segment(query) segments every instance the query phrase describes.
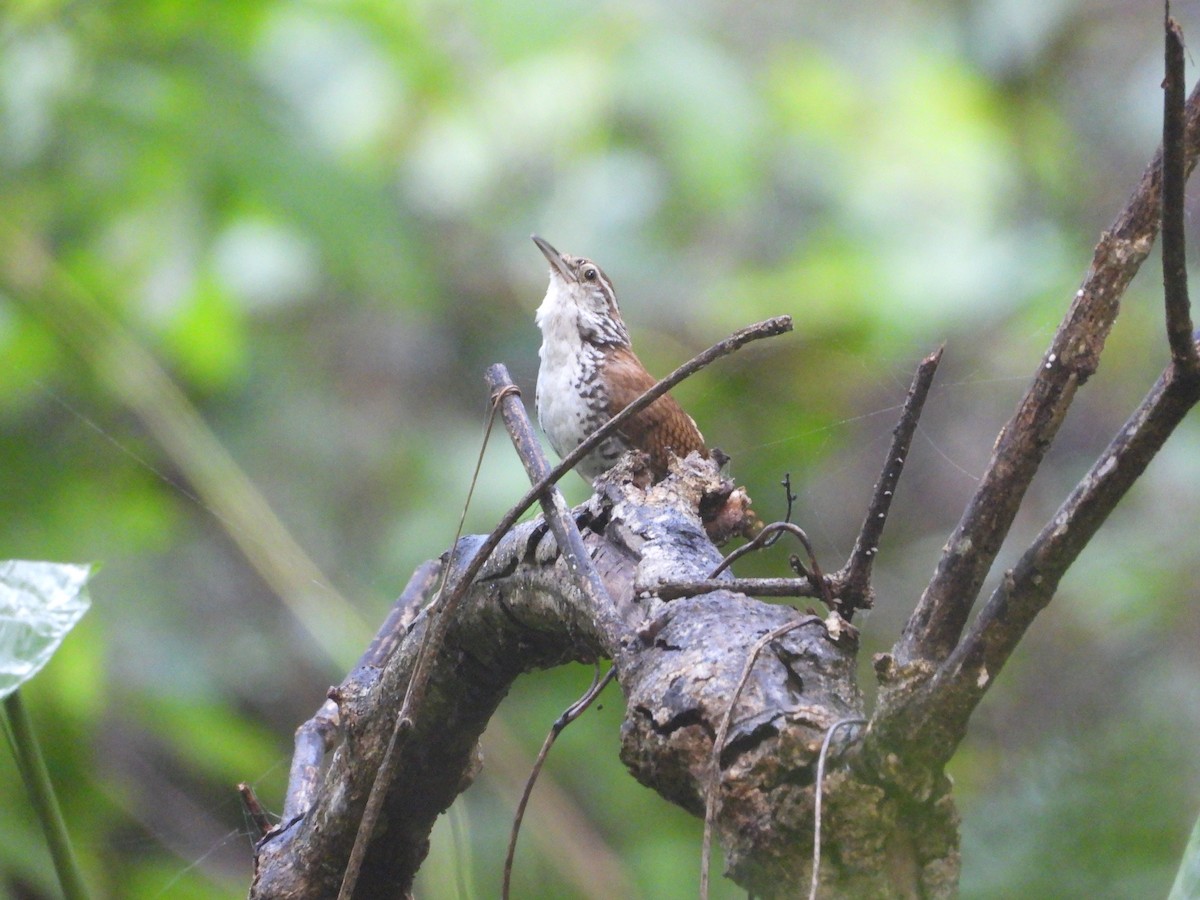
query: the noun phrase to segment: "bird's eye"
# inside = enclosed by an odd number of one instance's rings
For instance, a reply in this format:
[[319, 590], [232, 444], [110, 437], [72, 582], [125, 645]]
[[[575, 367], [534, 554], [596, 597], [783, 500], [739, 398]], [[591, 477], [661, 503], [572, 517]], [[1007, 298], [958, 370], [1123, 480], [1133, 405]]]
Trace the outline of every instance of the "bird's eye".
[[588, 267], [583, 270], [583, 277], [589, 281], [595, 281], [597, 277], [597, 270], [593, 267]]

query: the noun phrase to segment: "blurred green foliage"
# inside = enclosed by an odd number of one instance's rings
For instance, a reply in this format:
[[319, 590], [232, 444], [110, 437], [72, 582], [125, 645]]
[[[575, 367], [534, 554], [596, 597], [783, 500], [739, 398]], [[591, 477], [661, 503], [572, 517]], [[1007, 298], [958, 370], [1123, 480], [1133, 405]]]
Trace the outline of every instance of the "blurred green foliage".
[[[27, 693], [83, 864], [101, 897], [239, 897], [248, 885], [250, 842], [232, 785], [245, 779], [276, 805], [286, 776], [291, 734], [353, 660], [301, 628], [241, 552], [268, 533], [230, 519], [147, 423], [141, 385], [111, 378], [116, 332], [153, 354], [325, 574], [312, 588], [336, 617], [344, 594], [364, 621], [378, 622], [415, 565], [449, 545], [481, 436], [484, 366], [503, 360], [531, 398], [539, 340], [531, 317], [545, 287], [544, 263], [526, 237], [537, 230], [563, 249], [596, 257], [615, 280], [641, 356], [659, 373], [741, 325], [780, 312], [796, 317], [796, 335], [744, 351], [682, 386], [677, 393], [770, 517], [783, 511], [778, 479], [791, 472], [801, 521], [830, 562], [848, 551], [915, 361], [944, 340], [948, 348], [878, 561], [878, 607], [864, 623], [864, 685], [871, 652], [890, 646], [1087, 263], [1094, 238], [1120, 207], [1155, 147], [1159, 99], [1159, 13], [1139, 4], [991, 2], [732, 4], [341, 2], [131, 0], [113, 5], [15, 0], [0, 10], [0, 537], [4, 556], [102, 562], [91, 613]], [[964, 897], [1153, 896], [1167, 892], [1200, 799], [1197, 576], [1199, 425], [1191, 418], [1101, 533], [986, 701], [953, 768], [964, 820]], [[616, 757], [620, 702], [614, 695], [560, 739], [530, 809], [515, 876], [516, 895], [690, 897], [695, 890], [700, 825], [632, 782]], [[577, 667], [521, 680], [485, 741], [486, 772], [438, 830], [420, 890], [423, 897], [494, 896], [518, 780], [550, 723], [589, 677]], [[1011, 558], [1049, 515], [1166, 363], [1154, 265], [1131, 292], [1100, 372], [1082, 392], [1013, 532]], [[0, 892], [53, 897], [51, 868], [24, 804], [0, 802]], [[526, 485], [512, 452], [494, 440], [467, 525], [484, 532]], [[15, 768], [0, 759], [0, 797], [20, 797]], [[782, 551], [745, 565], [744, 574], [779, 573]], [[1195, 8], [1179, 3], [1185, 31], [1200, 28]]]

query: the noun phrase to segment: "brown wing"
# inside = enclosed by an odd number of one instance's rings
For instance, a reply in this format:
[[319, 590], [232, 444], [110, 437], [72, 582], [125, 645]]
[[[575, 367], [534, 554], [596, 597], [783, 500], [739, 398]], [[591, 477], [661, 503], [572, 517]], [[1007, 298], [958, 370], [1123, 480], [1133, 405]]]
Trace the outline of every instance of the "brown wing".
[[[667, 472], [668, 462], [672, 454], [683, 457], [696, 450], [705, 458], [709, 455], [702, 436], [695, 423], [669, 394], [660, 398], [628, 421], [618, 431], [632, 446], [649, 454], [655, 479], [662, 478]], [[609, 390], [609, 416], [615, 415], [655, 384], [656, 380], [646, 370], [631, 350], [624, 348], [611, 349], [605, 366]]]

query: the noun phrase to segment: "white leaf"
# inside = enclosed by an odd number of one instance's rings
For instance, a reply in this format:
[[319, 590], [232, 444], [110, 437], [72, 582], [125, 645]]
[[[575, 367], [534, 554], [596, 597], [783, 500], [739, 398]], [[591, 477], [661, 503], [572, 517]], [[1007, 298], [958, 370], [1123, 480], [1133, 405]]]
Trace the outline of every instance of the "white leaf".
[[91, 606], [84, 587], [90, 576], [91, 566], [15, 560], [0, 562], [0, 699], [5, 698], [36, 674], [52, 656], [65, 636]]

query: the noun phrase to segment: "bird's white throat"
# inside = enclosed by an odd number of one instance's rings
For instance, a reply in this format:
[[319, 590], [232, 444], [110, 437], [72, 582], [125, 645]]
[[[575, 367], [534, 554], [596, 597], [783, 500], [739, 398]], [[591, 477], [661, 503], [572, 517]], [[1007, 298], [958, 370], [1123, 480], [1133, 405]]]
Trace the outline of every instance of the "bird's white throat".
[[570, 287], [555, 272], [551, 277], [545, 297], [535, 313], [535, 321], [543, 336], [539, 355], [543, 368], [548, 366], [555, 369], [570, 365], [579, 355], [583, 344], [579, 324], [579, 308], [571, 296]]

